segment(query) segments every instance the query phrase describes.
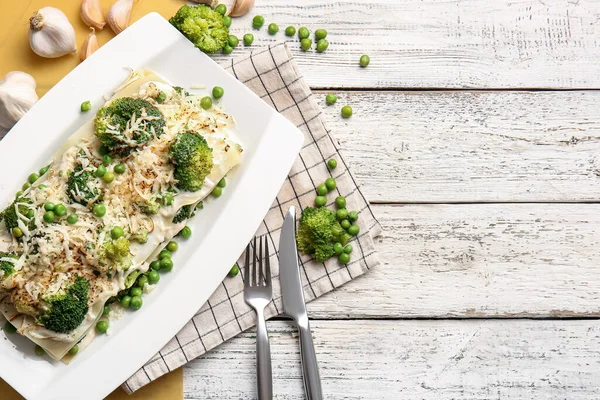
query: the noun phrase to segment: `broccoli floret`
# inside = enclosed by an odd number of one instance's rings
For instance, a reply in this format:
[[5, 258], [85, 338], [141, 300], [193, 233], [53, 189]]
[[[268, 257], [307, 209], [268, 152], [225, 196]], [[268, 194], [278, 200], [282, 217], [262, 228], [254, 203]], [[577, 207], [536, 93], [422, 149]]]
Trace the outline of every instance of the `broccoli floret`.
[[48, 304], [44, 313], [39, 317], [39, 321], [49, 330], [60, 333], [69, 333], [81, 325], [88, 311], [88, 305], [89, 283], [85, 278], [77, 277], [74, 283], [63, 293], [45, 299]]
[[140, 270], [134, 270], [127, 276], [124, 283], [126, 288], [130, 288], [136, 281], [141, 272]]
[[177, 224], [178, 223], [182, 222], [187, 219], [191, 218], [195, 215], [194, 211], [194, 207], [191, 205], [186, 205], [181, 207], [175, 215], [172, 221]]
[[193, 6], [183, 5], [169, 21], [172, 25], [185, 35], [194, 45], [202, 51], [210, 54], [222, 49], [228, 41], [229, 34], [228, 29], [225, 25], [223, 16], [208, 6], [204, 5]]
[[297, 235], [298, 250], [305, 254], [310, 255], [318, 262], [322, 262], [333, 256], [335, 253], [333, 245], [337, 240], [339, 235], [343, 233], [343, 229], [336, 219], [336, 212], [324, 207], [316, 208], [308, 207], [303, 210], [299, 223]]
[[142, 230], [141, 231], [131, 235], [130, 239], [133, 241], [135, 241], [142, 244], [146, 243], [148, 240], [148, 235], [149, 233], [146, 229]]
[[95, 179], [93, 173], [87, 170], [84, 171], [82, 165], [77, 165], [69, 176], [67, 182], [67, 196], [72, 202], [87, 206], [93, 201], [97, 199], [99, 194], [98, 188], [94, 186]]
[[208, 145], [203, 136], [190, 132], [183, 132], [178, 135], [176, 141], [169, 147], [169, 158], [171, 163], [175, 165], [175, 171], [174, 176], [177, 181], [176, 187], [181, 190], [193, 192], [199, 190], [203, 186], [206, 176], [211, 172], [213, 165], [213, 157], [212, 150]]
[[154, 215], [158, 213], [160, 206], [160, 205], [156, 200], [154, 197], [153, 199], [149, 200], [144, 203], [139, 205], [142, 211], [143, 212], [147, 214]]
[[[23, 203], [32, 204], [31, 200], [25, 197], [18, 197], [10, 204], [1, 214], [2, 217], [5, 221], [6, 226], [9, 231], [18, 226], [18, 222], [19, 218], [15, 209], [16, 203]], [[23, 204], [18, 206], [19, 213], [23, 215], [27, 216], [31, 209]], [[32, 218], [28, 225], [31, 230], [34, 226], [34, 222]]]
[[[143, 145], [152, 138], [160, 136], [164, 132], [165, 122], [164, 117], [158, 108], [154, 106], [145, 100], [135, 98], [126, 97], [119, 98], [98, 110], [95, 119], [95, 134], [106, 148], [111, 152], [123, 156], [130, 154], [135, 149]], [[136, 123], [133, 127], [132, 122]]]
[[115, 240], [110, 240], [104, 243], [101, 253], [100, 259], [101, 263], [109, 267], [115, 264], [120, 265], [122, 270], [127, 270], [131, 265], [130, 242], [126, 237], [122, 236]]
[[5, 259], [13, 259], [16, 261], [19, 257], [14, 253], [0, 252], [0, 271], [4, 271], [3, 275], [0, 279], [3, 280], [15, 272], [14, 266], [14, 262]]

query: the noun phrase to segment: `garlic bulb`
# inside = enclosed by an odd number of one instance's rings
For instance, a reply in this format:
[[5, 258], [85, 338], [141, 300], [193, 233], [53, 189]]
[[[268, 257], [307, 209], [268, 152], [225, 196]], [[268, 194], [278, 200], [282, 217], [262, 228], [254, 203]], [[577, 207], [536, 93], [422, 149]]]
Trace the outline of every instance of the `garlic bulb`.
[[226, 15], [233, 17], [239, 17], [247, 14], [254, 5], [255, 0], [235, 0], [232, 6], [228, 8]]
[[36, 83], [33, 77], [26, 73], [18, 71], [11, 71], [0, 82], [0, 140], [12, 127], [33, 105], [38, 99], [36, 92]]
[[131, 16], [133, 4], [135, 0], [117, 0], [110, 8], [107, 20], [109, 24], [113, 31], [117, 34], [123, 31], [129, 25], [129, 21]]
[[58, 9], [51, 7], [44, 7], [34, 13], [30, 20], [29, 40], [32, 50], [40, 56], [48, 58], [56, 58], [71, 53], [75, 53], [77, 50], [75, 32], [73, 27], [64, 13]]
[[91, 27], [91, 31], [86, 39], [82, 45], [80, 52], [80, 60], [83, 61], [96, 51], [99, 47], [98, 41], [95, 33], [95, 29]]
[[80, 13], [81, 18], [86, 25], [97, 29], [102, 30], [106, 23], [99, 0], [83, 0], [81, 4]]

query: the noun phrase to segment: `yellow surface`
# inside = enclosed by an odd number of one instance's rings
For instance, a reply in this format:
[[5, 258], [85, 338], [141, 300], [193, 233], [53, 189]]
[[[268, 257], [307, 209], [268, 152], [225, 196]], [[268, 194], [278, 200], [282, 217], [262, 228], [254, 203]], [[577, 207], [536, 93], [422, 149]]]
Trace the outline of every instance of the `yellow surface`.
[[[45, 93], [72, 69], [79, 64], [79, 54], [66, 56], [55, 59], [45, 59], [38, 56], [30, 49], [28, 38], [28, 18], [38, 9], [45, 6], [52, 6], [60, 9], [65, 13], [76, 30], [78, 47], [79, 50], [89, 31], [79, 16], [80, 0], [0, 0], [0, 79], [9, 71], [17, 70], [26, 72], [32, 75], [37, 81], [37, 92], [40, 97]], [[107, 399], [114, 400], [122, 399], [135, 400], [179, 400], [183, 398], [183, 375], [181, 370], [177, 370], [161, 378], [130, 396], [120, 389], [115, 390]], [[187, 3], [183, 0], [138, 0], [134, 5], [131, 23], [150, 12], [158, 12], [166, 18], [172, 16], [180, 6]], [[0, 379], [0, 392], [2, 400], [20, 400], [23, 398]], [[104, 44], [115, 36], [107, 24], [102, 31], [97, 31], [97, 35], [100, 45]], [[103, 7], [106, 13], [114, 0], [101, 0]]]

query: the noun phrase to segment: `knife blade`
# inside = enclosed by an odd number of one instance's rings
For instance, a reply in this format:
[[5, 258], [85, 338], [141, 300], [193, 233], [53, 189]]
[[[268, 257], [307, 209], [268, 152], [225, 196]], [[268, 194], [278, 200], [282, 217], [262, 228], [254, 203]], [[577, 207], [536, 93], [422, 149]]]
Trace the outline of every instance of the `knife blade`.
[[287, 212], [282, 229], [279, 246], [279, 273], [284, 313], [295, 321], [299, 331], [299, 336], [303, 377], [305, 390], [308, 400], [323, 400], [322, 391], [316, 356], [302, 287], [295, 233], [295, 207], [291, 206]]

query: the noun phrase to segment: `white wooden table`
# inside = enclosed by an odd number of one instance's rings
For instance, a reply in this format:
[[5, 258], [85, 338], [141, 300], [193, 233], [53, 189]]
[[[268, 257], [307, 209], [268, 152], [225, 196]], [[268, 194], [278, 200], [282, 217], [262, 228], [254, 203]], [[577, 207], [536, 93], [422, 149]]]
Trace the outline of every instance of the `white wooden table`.
[[[322, 101], [325, 93], [337, 93], [338, 105], [351, 104], [355, 112], [351, 120], [340, 119], [338, 106], [325, 107], [327, 118], [385, 231], [376, 242], [383, 265], [309, 306], [326, 399], [473, 398], [599, 398], [600, 390], [600, 91], [600, 1], [596, 0], [256, 0], [255, 13], [234, 21], [234, 33], [249, 31], [250, 18], [258, 12], [283, 28], [288, 25], [328, 29], [330, 46], [325, 54], [295, 52], [306, 78]], [[251, 330], [185, 367], [185, 399], [251, 399], [254, 395], [255, 334]], [[275, 392], [277, 399], [304, 399], [295, 330], [283, 320], [270, 322]], [[365, 69], [358, 68], [358, 57], [369, 53], [372, 65]], [[275, 39], [264, 33], [256, 35], [256, 46]]]

